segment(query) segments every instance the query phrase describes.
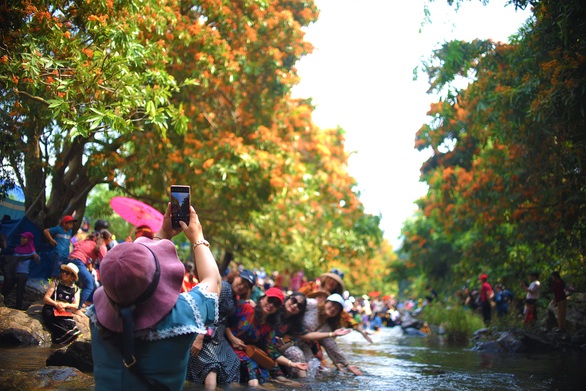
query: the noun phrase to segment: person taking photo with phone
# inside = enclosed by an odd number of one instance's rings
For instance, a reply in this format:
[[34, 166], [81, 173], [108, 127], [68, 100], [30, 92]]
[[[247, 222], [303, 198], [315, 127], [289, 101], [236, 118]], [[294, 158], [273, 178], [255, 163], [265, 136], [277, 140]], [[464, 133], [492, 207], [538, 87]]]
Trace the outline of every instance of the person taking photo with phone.
[[[221, 280], [217, 264], [204, 237], [202, 226], [194, 209], [190, 207], [189, 226], [181, 220], [179, 229], [172, 228], [171, 215], [172, 215], [170, 202], [165, 213], [162, 227], [152, 239], [141, 237], [132, 242], [121, 243], [108, 252], [101, 263], [102, 286], [94, 293], [94, 305], [88, 308], [86, 314], [90, 319], [92, 355], [94, 366], [95, 390], [140, 390], [144, 389], [181, 390], [186, 378], [190, 349], [197, 334], [205, 334], [208, 325], [217, 320], [219, 295]], [[183, 231], [192, 246], [200, 283], [189, 292], [180, 293], [185, 269], [177, 254], [176, 247], [170, 239]]]

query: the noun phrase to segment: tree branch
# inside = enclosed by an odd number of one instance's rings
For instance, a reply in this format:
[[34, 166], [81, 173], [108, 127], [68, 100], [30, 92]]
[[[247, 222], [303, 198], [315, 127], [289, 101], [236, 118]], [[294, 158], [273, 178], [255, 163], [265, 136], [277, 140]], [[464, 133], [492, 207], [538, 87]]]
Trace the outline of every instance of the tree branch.
[[19, 88], [14, 88], [15, 92], [19, 95], [22, 95], [32, 100], [45, 105], [45, 106], [49, 106], [49, 102], [47, 102], [44, 98], [37, 96], [32, 95], [24, 91], [21, 91], [17, 89]]

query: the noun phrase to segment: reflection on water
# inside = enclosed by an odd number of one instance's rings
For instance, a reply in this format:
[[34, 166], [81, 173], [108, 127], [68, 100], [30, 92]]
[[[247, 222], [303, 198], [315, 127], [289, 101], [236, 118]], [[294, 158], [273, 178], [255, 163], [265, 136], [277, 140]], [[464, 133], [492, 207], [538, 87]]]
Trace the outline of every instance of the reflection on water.
[[583, 372], [585, 355], [554, 353], [548, 355], [492, 354], [473, 351], [466, 347], [449, 346], [436, 337], [404, 337], [398, 328], [384, 330], [377, 337], [373, 345], [363, 345], [354, 336], [345, 346], [350, 356], [370, 375], [361, 379], [357, 389], [368, 390], [529, 390], [564, 390], [583, 389], [579, 384], [584, 379]]
[[21, 347], [6, 347], [0, 348], [0, 369], [12, 369], [24, 371], [36, 370], [46, 366], [46, 360], [53, 351], [60, 347], [55, 347], [51, 348], [35, 346], [25, 346]]
[[[485, 391], [518, 390], [570, 390], [583, 389], [585, 355], [573, 353], [554, 353], [546, 355], [500, 354], [480, 353], [461, 346], [449, 346], [436, 337], [424, 337], [404, 336], [399, 327], [391, 329], [386, 328], [373, 336], [373, 344], [367, 344], [359, 333], [355, 332], [337, 339], [352, 363], [357, 364], [367, 375], [358, 377], [333, 371], [316, 373], [306, 379], [301, 379], [302, 387], [295, 390], [319, 391], [344, 390], [395, 390], [399, 391], [420, 390], [481, 390]], [[0, 349], [0, 368], [9, 369], [32, 370], [45, 366], [45, 358], [54, 350], [50, 348], [28, 347], [20, 348]], [[268, 384], [264, 388], [275, 390], [292, 388]], [[190, 384], [185, 390], [203, 390], [201, 386]], [[217, 390], [242, 390], [242, 387], [224, 387]]]

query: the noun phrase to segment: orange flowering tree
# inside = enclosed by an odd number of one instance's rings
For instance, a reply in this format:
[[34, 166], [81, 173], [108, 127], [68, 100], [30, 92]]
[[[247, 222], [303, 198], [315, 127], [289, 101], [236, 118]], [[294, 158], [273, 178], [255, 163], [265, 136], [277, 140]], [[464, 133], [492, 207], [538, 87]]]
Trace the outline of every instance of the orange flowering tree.
[[[405, 257], [425, 265], [428, 273], [438, 278], [442, 275], [429, 269], [429, 262], [436, 262], [447, 245], [452, 258], [446, 266], [451, 277], [459, 281], [471, 281], [481, 271], [495, 274], [504, 279], [522, 279], [531, 269], [560, 270], [567, 273], [584, 269], [583, 247], [586, 225], [586, 197], [583, 168], [586, 159], [585, 138], [586, 51], [583, 44], [586, 32], [584, 22], [585, 10], [579, 1], [534, 1], [534, 17], [510, 44], [476, 40], [472, 42], [453, 41], [443, 45], [425, 65], [430, 81], [430, 91], [442, 92], [443, 98], [430, 109], [431, 121], [420, 129], [416, 137], [416, 149], [431, 148], [432, 156], [422, 167], [422, 179], [430, 185], [429, 193], [419, 202], [421, 214], [413, 224], [417, 229], [406, 229]], [[474, 81], [461, 90], [452, 82], [460, 76], [473, 77]], [[527, 2], [517, 0], [516, 5], [524, 6]]]
[[[312, 50], [301, 29], [316, 20], [319, 12], [312, 1], [262, 1], [178, 0], [158, 1], [42, 2], [29, 0], [12, 9], [6, 20], [19, 22], [4, 24], [6, 41], [0, 53], [6, 122], [1, 135], [17, 148], [4, 148], [19, 183], [24, 186], [28, 213], [40, 226], [54, 224], [63, 213], [84, 214], [88, 193], [101, 182], [163, 210], [169, 197], [170, 184], [190, 184], [192, 191], [192, 201], [205, 225], [207, 235], [217, 248], [224, 249], [226, 258], [277, 266], [285, 261], [316, 273], [337, 262], [353, 267], [372, 257], [382, 240], [378, 216], [366, 215], [355, 190], [355, 180], [349, 176], [342, 129], [321, 130], [311, 122], [311, 101], [291, 99], [290, 92], [298, 80], [295, 62]], [[99, 200], [93, 210], [108, 210], [108, 200]], [[45, 180], [51, 180], [50, 193], [45, 193]]]
[[[83, 2], [79, 3], [41, 2], [30, 0], [6, 9], [2, 26], [4, 30], [1, 57], [4, 122], [2, 134], [3, 167], [12, 166], [7, 178], [20, 184], [24, 189], [29, 217], [52, 224], [63, 213], [82, 213], [88, 193], [98, 183], [110, 183], [163, 209], [168, 183], [195, 182], [200, 173], [214, 167], [214, 178], [201, 178], [206, 185], [199, 189], [226, 188], [226, 177], [235, 178], [236, 170], [227, 160], [243, 138], [248, 144], [236, 151], [239, 156], [265, 148], [273, 136], [261, 130], [270, 128], [276, 106], [297, 79], [293, 65], [301, 55], [311, 50], [311, 45], [303, 41], [301, 27], [316, 19], [317, 11], [311, 2], [237, 2], [205, 1]], [[240, 192], [257, 184], [266, 199], [270, 189], [262, 177], [242, 181]], [[248, 200], [254, 197], [240, 197], [240, 193], [226, 194], [215, 189], [214, 197]], [[196, 199], [205, 199], [209, 192], [195, 193]], [[46, 180], [51, 182], [50, 193], [45, 192]], [[244, 159], [238, 159], [240, 165], [249, 165]]]
[[134, 136], [133, 145], [144, 155], [155, 156], [162, 153], [168, 158], [156, 162], [156, 171], [137, 158], [126, 163], [124, 170], [138, 174], [126, 175], [123, 186], [129, 191], [144, 192], [144, 183], [157, 184], [162, 201], [167, 199], [166, 190], [171, 183], [187, 183], [192, 185], [193, 203], [206, 226], [206, 235], [225, 252], [225, 260], [235, 259], [251, 266], [260, 264], [275, 268], [286, 263], [310, 270], [327, 269], [334, 260], [352, 259], [356, 254], [372, 253], [382, 238], [378, 217], [366, 215], [354, 189], [355, 181], [346, 173], [347, 161], [342, 130], [320, 130], [311, 121], [312, 105], [307, 101], [290, 98], [290, 90], [298, 81], [295, 66], [297, 59], [311, 51], [311, 45], [304, 41], [301, 28], [317, 18], [317, 10], [311, 2], [273, 2], [263, 6], [257, 2], [229, 2], [219, 8], [201, 3], [201, 7], [184, 8], [178, 12], [174, 32], [167, 34], [176, 55], [169, 63], [168, 70], [179, 80], [189, 78], [196, 81], [172, 98], [185, 103], [185, 112], [190, 119], [185, 134], [173, 134], [164, 139], [157, 134]]
[[289, 160], [283, 167], [278, 177], [274, 177], [272, 181], [278, 190], [260, 211], [254, 213], [250, 222], [236, 226], [233, 232], [236, 238], [236, 254], [252, 265], [259, 262], [274, 268], [284, 264], [297, 269], [303, 268], [308, 275], [314, 277], [335, 267], [347, 272], [353, 269], [363, 276], [369, 275], [368, 265], [364, 260], [374, 256], [382, 242], [382, 233], [379, 227], [380, 217], [365, 214], [363, 206], [354, 190], [355, 180], [347, 174], [347, 154], [344, 150], [344, 138], [342, 129], [321, 130], [311, 123], [310, 114], [311, 108], [301, 102], [293, 127], [299, 127], [298, 137], [292, 145]]
[[[168, 199], [167, 189], [172, 182], [193, 184], [194, 203], [202, 213], [224, 220], [236, 214], [241, 216], [259, 207], [259, 203], [266, 201], [271, 191], [270, 176], [286, 154], [281, 147], [289, 142], [286, 128], [278, 123], [279, 118], [287, 116], [288, 112], [278, 113], [282, 106], [287, 111], [287, 93], [297, 80], [294, 64], [302, 55], [310, 52], [312, 46], [303, 41], [301, 27], [317, 18], [317, 11], [310, 2], [296, 2], [292, 9], [287, 9], [289, 2], [274, 2], [265, 6], [258, 2], [230, 2], [201, 1], [177, 3], [175, 9], [175, 24], [165, 34], [168, 53], [167, 71], [178, 80], [188, 80], [190, 85], [172, 96], [172, 100], [179, 103], [188, 120], [186, 133], [163, 136], [157, 132], [133, 135], [133, 151], [127, 154], [127, 163], [124, 168], [129, 174], [118, 184], [128, 191], [144, 192], [145, 183], [156, 183], [156, 199]], [[143, 160], [135, 156], [164, 156], [145, 165]]]

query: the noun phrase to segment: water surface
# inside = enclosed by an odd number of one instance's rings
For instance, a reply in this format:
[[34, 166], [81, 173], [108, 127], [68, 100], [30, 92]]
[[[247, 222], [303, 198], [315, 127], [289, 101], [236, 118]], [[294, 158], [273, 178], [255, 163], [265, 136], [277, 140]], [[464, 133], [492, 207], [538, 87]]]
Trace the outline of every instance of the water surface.
[[[348, 390], [397, 391], [420, 390], [504, 391], [515, 390], [549, 391], [554, 390], [583, 390], [586, 377], [586, 355], [574, 353], [528, 354], [492, 354], [473, 351], [470, 346], [452, 346], [437, 336], [425, 337], [405, 336], [399, 327], [382, 329], [379, 333], [373, 335], [373, 344], [368, 344], [356, 331], [337, 340], [351, 362], [357, 365], [365, 372], [365, 376], [342, 374], [333, 370], [325, 372], [310, 371], [309, 378], [300, 380], [301, 386], [294, 389], [303, 391]], [[35, 347], [0, 349], [0, 368], [7, 369], [32, 370], [44, 367], [46, 358], [54, 349]], [[271, 383], [262, 388], [277, 390], [293, 388], [280, 386]], [[203, 390], [202, 386], [189, 384], [185, 390]], [[226, 387], [217, 388], [223, 390], [248, 389], [245, 387]]]

